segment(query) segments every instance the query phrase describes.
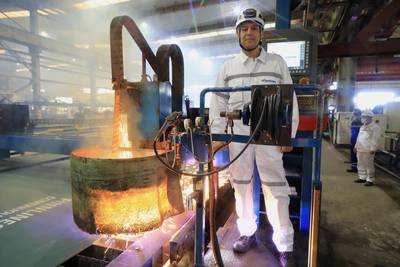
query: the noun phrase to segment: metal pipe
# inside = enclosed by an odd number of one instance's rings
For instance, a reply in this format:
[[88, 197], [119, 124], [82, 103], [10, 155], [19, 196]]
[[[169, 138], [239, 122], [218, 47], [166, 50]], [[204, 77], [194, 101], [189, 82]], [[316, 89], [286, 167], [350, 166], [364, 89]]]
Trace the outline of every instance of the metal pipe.
[[210, 92], [234, 92], [243, 91], [243, 92], [252, 90], [252, 88], [247, 86], [248, 87], [219, 87], [207, 88], [202, 90], [200, 96], [200, 104], [199, 115], [200, 117], [204, 117], [205, 99], [205, 95]]
[[111, 59], [112, 80], [113, 84], [117, 84], [124, 80], [124, 75], [123, 63], [122, 34], [122, 27], [124, 26], [136, 43], [144, 56], [158, 76], [160, 72], [159, 64], [155, 56], [147, 42], [134, 21], [130, 17], [126, 16], [118, 16], [113, 19], [110, 26], [110, 37]]
[[182, 107], [184, 88], [184, 65], [183, 56], [179, 46], [174, 44], [170, 45], [163, 45], [159, 47], [157, 51], [156, 56], [158, 60], [160, 68], [160, 72], [158, 74], [158, 79], [162, 82], [166, 81], [170, 81], [169, 62], [171, 58], [172, 68], [172, 81], [171, 85], [172, 95], [172, 111], [182, 111]]
[[321, 195], [321, 184], [314, 184], [313, 191], [312, 202], [311, 227], [310, 238], [309, 249], [308, 266], [313, 267], [317, 267], [318, 265], [318, 247], [319, 233], [320, 217]]
[[[216, 215], [216, 196], [215, 192], [218, 191], [218, 187], [215, 187], [216, 183], [218, 180], [218, 173], [215, 173], [208, 176], [209, 178], [209, 215], [210, 233], [210, 237], [214, 258], [218, 267], [222, 267], [224, 266], [222, 258], [218, 241], [216, 225], [215, 219]], [[212, 157], [214, 156], [211, 148], [213, 143], [209, 142], [208, 145], [209, 146], [208, 151], [208, 158]], [[208, 166], [208, 170], [214, 170], [213, 161], [209, 161]]]

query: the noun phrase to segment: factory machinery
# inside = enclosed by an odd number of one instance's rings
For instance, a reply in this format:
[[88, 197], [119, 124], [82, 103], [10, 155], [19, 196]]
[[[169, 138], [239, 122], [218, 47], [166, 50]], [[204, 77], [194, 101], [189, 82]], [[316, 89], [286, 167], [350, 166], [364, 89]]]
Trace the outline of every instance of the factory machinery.
[[[201, 91], [198, 117], [194, 108], [187, 107], [187, 115], [182, 114], [184, 72], [182, 53], [177, 45], [161, 45], [155, 56], [132, 18], [125, 16], [113, 18], [110, 29], [112, 80], [115, 97], [112, 139], [108, 146], [101, 146], [99, 142], [85, 148], [75, 140], [63, 140], [63, 145], [52, 148], [55, 153], [71, 152], [70, 170], [71, 174], [72, 212], [74, 222], [81, 230], [92, 235], [80, 243], [80, 250], [55, 264], [62, 266], [204, 266], [212, 265], [229, 266], [238, 259], [228, 253], [224, 238], [230, 230], [227, 224], [232, 221], [233, 195], [227, 180], [226, 170], [250, 144], [283, 146], [294, 145], [295, 153], [284, 156], [285, 168], [293, 168], [295, 173], [287, 173], [289, 184], [293, 191], [290, 207], [290, 215], [296, 228], [308, 241], [302, 252], [309, 266], [316, 266], [317, 262], [321, 184], [320, 175], [321, 132], [323, 112], [322, 95], [318, 87], [311, 85], [274, 85], [232, 88], [209, 88]], [[218, 135], [210, 133], [210, 124], [204, 104], [206, 94], [212, 92], [229, 92], [234, 91], [251, 92], [252, 101], [239, 110], [221, 113], [221, 117], [226, 117], [226, 134]], [[123, 27], [127, 30], [142, 52], [142, 79], [138, 82], [127, 81], [124, 76], [122, 37]], [[295, 140], [290, 140], [291, 126], [292, 98], [294, 90], [298, 97], [301, 114], [299, 132]], [[243, 150], [233, 160], [228, 160], [222, 150], [231, 142], [241, 142], [246, 144]], [[234, 135], [233, 126], [236, 120], [241, 120], [251, 128], [250, 136]], [[262, 214], [260, 184], [255, 182], [254, 187], [256, 215]], [[157, 80], [151, 81], [146, 73], [146, 61], [156, 73]], [[262, 252], [258, 257], [262, 264], [276, 264]], [[18, 141], [10, 137], [2, 137], [12, 143], [6, 147], [3, 142], [2, 148], [13, 149]], [[32, 152], [36, 149], [21, 141], [18, 147]], [[213, 141], [225, 141], [221, 147], [213, 147]], [[249, 259], [242, 257], [242, 263], [253, 262], [255, 258]], [[170, 59], [172, 63], [172, 82], [169, 81], [170, 73]], [[307, 65], [307, 71], [314, 62], [309, 61]], [[81, 246], [89, 240], [91, 245]], [[309, 55], [312, 47], [310, 42]], [[253, 174], [258, 177], [257, 171]]]
[[[209, 88], [201, 91], [199, 116], [195, 117], [189, 106], [185, 117], [182, 112], [183, 78], [183, 58], [179, 47], [175, 45], [161, 46], [155, 56], [135, 24], [129, 17], [115, 17], [111, 24], [111, 47], [112, 79], [115, 96], [113, 133], [111, 147], [96, 147], [73, 150], [71, 158], [72, 203], [74, 220], [79, 228], [89, 233], [105, 236], [95, 242], [96, 252], [101, 246], [104, 250], [103, 258], [92, 255], [91, 261], [105, 260], [105, 255], [111, 251], [120, 251], [107, 259], [110, 266], [149, 266], [168, 263], [174, 265], [186, 260], [188, 265], [202, 266], [213, 264], [224, 266], [225, 257], [220, 248], [217, 233], [218, 227], [223, 226], [227, 217], [217, 220], [218, 202], [232, 194], [231, 190], [221, 190], [219, 174], [235, 162], [250, 144], [285, 146], [292, 146], [291, 133], [292, 101], [294, 88], [298, 92], [300, 100], [310, 98], [316, 102], [310, 104], [316, 113], [315, 122], [319, 126], [322, 110], [314, 107], [322, 103], [318, 88], [313, 86], [273, 85], [236, 88]], [[226, 135], [210, 134], [210, 122], [205, 114], [204, 101], [206, 93], [231, 91], [251, 92], [252, 101], [239, 110], [221, 113], [221, 117], [226, 117]], [[319, 175], [315, 177], [313, 205], [311, 205], [311, 179], [296, 188], [298, 206], [297, 218], [300, 231], [307, 232], [311, 229], [309, 254], [310, 262], [316, 262], [320, 186]], [[125, 27], [143, 54], [142, 81], [130, 82], [125, 79], [123, 66], [122, 27]], [[245, 147], [235, 158], [221, 163], [215, 160], [215, 156], [233, 141], [245, 143]], [[316, 148], [315, 158], [320, 159], [319, 129], [311, 142], [305, 138], [297, 139], [297, 144]], [[235, 135], [233, 130], [234, 120], [241, 120], [251, 128], [250, 136]], [[63, 266], [72, 266], [81, 260], [91, 258], [84, 252], [67, 261]], [[157, 76], [157, 81], [149, 80], [145, 68], [147, 60]], [[206, 248], [209, 240], [213, 257], [210, 262], [205, 263]], [[172, 85], [169, 81], [169, 58], [172, 62]], [[213, 141], [225, 141], [221, 147], [213, 147]], [[258, 184], [258, 203], [255, 207], [259, 208], [260, 190]], [[319, 174], [319, 161], [313, 166]], [[121, 250], [121, 242], [126, 245]], [[114, 240], [111, 244], [110, 237]]]

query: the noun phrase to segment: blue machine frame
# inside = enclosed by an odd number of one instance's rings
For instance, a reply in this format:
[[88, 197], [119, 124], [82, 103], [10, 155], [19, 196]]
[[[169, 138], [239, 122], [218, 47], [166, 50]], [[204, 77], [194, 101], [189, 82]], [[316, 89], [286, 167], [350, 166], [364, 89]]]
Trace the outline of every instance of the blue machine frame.
[[[313, 186], [317, 186], [321, 187], [320, 176], [322, 123], [323, 113], [323, 103], [322, 94], [319, 87], [315, 85], [293, 85], [296, 92], [314, 93], [318, 99], [318, 106], [316, 110], [317, 120], [316, 131], [312, 132], [298, 132], [293, 142], [293, 147], [303, 148], [303, 172], [301, 176], [300, 215], [291, 215], [291, 218], [298, 217], [300, 224], [300, 231], [306, 233], [310, 232], [312, 193]], [[195, 246], [195, 266], [204, 266], [203, 250], [204, 244], [204, 208], [201, 204], [196, 207]], [[200, 95], [200, 115], [205, 122], [204, 116], [205, 102], [205, 94], [212, 92], [226, 92], [251, 91], [251, 87], [239, 87], [235, 88], [229, 87], [223, 88], [207, 88], [202, 91]], [[253, 182], [254, 202], [254, 207], [257, 217], [259, 221], [260, 205], [260, 194], [261, 188], [257, 169], [255, 165], [253, 176], [256, 178]], [[234, 135], [232, 141], [235, 142], [245, 143], [249, 140], [249, 136], [239, 135]], [[221, 134], [212, 134], [213, 141], [227, 141], [231, 138]], [[204, 167], [201, 163], [199, 167], [201, 171]]]

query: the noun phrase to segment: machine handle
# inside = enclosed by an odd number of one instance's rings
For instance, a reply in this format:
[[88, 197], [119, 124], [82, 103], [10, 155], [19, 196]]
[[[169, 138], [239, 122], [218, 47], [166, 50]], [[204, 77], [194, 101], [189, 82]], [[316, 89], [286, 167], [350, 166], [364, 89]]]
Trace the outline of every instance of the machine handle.
[[291, 121], [290, 118], [291, 114], [290, 109], [291, 105], [290, 103], [286, 103], [285, 106], [284, 115], [284, 119], [283, 126], [289, 127], [291, 125]]

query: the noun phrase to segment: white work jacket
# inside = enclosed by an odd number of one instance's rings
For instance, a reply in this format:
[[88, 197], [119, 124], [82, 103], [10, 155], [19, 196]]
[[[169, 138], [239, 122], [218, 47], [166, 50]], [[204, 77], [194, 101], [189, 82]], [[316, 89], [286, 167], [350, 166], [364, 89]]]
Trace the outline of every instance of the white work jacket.
[[[260, 55], [255, 59], [247, 57], [242, 51], [233, 58], [225, 62], [221, 68], [217, 78], [216, 87], [239, 87], [255, 85], [276, 84], [292, 84], [292, 80], [289, 71], [285, 62], [281, 56], [274, 54], [268, 53], [262, 48]], [[242, 110], [244, 104], [251, 102], [251, 92], [234, 92], [230, 93], [213, 93], [211, 97], [210, 109], [209, 114], [209, 118], [212, 122], [211, 129], [212, 133], [224, 133], [226, 123], [226, 119], [220, 117], [220, 111], [232, 111], [236, 109]], [[292, 138], [295, 137], [299, 122], [299, 114], [296, 94], [293, 95], [292, 130]], [[250, 135], [250, 126], [243, 125], [242, 121], [234, 121], [234, 134], [246, 135]]]
[[358, 153], [359, 152], [368, 152], [377, 151], [380, 134], [381, 129], [380, 128], [376, 123], [372, 122], [370, 124], [361, 126], [355, 147]]

